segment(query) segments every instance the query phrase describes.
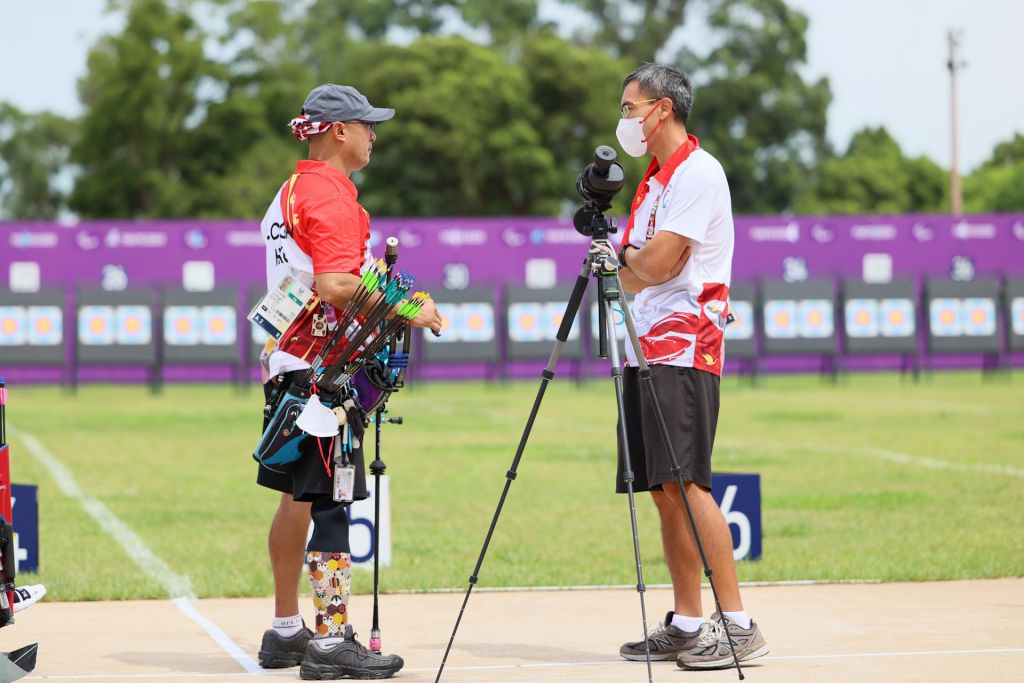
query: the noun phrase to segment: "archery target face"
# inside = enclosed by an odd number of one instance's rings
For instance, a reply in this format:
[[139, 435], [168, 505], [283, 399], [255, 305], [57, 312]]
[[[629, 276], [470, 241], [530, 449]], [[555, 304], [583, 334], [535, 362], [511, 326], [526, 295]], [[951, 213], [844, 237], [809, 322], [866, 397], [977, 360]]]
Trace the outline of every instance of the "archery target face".
[[146, 345], [152, 341], [152, 323], [150, 309], [146, 306], [134, 305], [117, 306], [116, 317], [116, 333], [117, 343], [121, 345]]
[[461, 315], [461, 308], [459, 304], [447, 303], [437, 303], [436, 307], [442, 319], [441, 337], [435, 337], [427, 327], [422, 330], [424, 339], [430, 343], [448, 343], [457, 342], [459, 337], [462, 324]]
[[1018, 336], [1024, 336], [1024, 297], [1017, 297], [1012, 300], [1011, 305], [1011, 322], [1013, 333]]
[[724, 335], [726, 340], [748, 340], [754, 338], [754, 312], [752, 302], [744, 300], [730, 300], [729, 304], [731, 312], [735, 320], [732, 323], [726, 326]]
[[765, 335], [770, 338], [779, 339], [792, 339], [797, 337], [797, 302], [793, 300], [774, 300], [765, 302], [764, 311], [764, 323]]
[[[545, 341], [554, 341], [557, 337], [557, 333], [563, 321], [566, 306], [564, 302], [549, 302], [543, 305], [544, 311], [544, 319], [546, 326], [545, 333], [546, 331]], [[574, 340], [579, 338], [579, 326], [578, 321], [574, 321], [566, 340]]]
[[20, 306], [1, 306], [0, 311], [0, 346], [21, 346], [27, 342], [28, 332], [28, 323], [25, 308]]
[[997, 326], [996, 319], [996, 308], [995, 301], [990, 298], [967, 298], [962, 300], [962, 314], [961, 325], [964, 336], [979, 337], [985, 337], [995, 335]]
[[847, 335], [852, 338], [869, 338], [878, 337], [880, 332], [879, 308], [877, 300], [872, 299], [848, 299], [845, 305], [845, 322]]
[[916, 331], [916, 324], [913, 300], [902, 298], [889, 298], [880, 300], [879, 311], [880, 332], [883, 337], [912, 337]]
[[53, 346], [60, 345], [63, 340], [63, 320], [61, 308], [57, 306], [29, 306], [28, 311], [28, 344], [39, 346]]
[[809, 299], [799, 301], [797, 309], [797, 324], [799, 336], [805, 338], [827, 338], [833, 335], [834, 329], [834, 315], [832, 302], [824, 299]]
[[515, 342], [536, 342], [545, 340], [545, 330], [546, 326], [544, 305], [539, 303], [515, 303], [509, 305], [508, 314], [508, 320], [509, 338]]
[[113, 306], [99, 305], [87, 305], [80, 308], [78, 314], [78, 338], [81, 344], [89, 346], [105, 346], [115, 344], [115, 310]]
[[177, 346], [193, 346], [200, 344], [200, 316], [198, 306], [167, 306], [164, 312], [164, 339], [167, 344]]
[[929, 309], [930, 334], [937, 337], [954, 337], [962, 335], [961, 320], [961, 305], [959, 299], [951, 298], [938, 298], [930, 300]]
[[490, 303], [464, 303], [460, 305], [461, 309], [462, 327], [460, 341], [479, 343], [492, 341], [495, 337], [495, 319], [493, 307]]
[[236, 343], [237, 335], [237, 318], [235, 309], [231, 306], [221, 305], [211, 305], [202, 307], [201, 313], [202, 319], [202, 343], [211, 346], [229, 346]]

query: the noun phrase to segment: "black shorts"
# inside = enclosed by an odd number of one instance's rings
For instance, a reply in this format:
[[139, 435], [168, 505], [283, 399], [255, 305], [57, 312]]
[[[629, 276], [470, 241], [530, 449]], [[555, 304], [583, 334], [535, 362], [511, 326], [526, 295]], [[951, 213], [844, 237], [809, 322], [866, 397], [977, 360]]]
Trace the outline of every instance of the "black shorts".
[[[284, 493], [290, 493], [296, 501], [309, 502], [317, 498], [333, 495], [333, 465], [328, 440], [308, 437], [302, 441], [300, 448], [302, 455], [295, 462], [280, 468], [281, 473], [258, 464], [257, 484]], [[367, 493], [362, 443], [363, 435], [363, 424], [353, 425], [354, 435], [360, 440], [360, 446], [353, 449], [352, 461], [355, 467], [354, 499], [359, 500], [366, 499]], [[285, 382], [293, 381], [306, 372], [305, 369], [284, 374]], [[264, 398], [268, 398], [274, 384], [269, 382], [264, 385]], [[264, 415], [263, 430], [265, 430], [270, 419]], [[318, 441], [322, 445], [323, 455], [318, 445]], [[327, 457], [328, 465], [324, 465], [324, 457]]]
[[[711, 459], [719, 410], [720, 378], [706, 371], [665, 365], [651, 365], [653, 386], [665, 419], [667, 429], [684, 482], [692, 482], [707, 489], [711, 489]], [[641, 384], [638, 367], [625, 367], [623, 393], [626, 431], [630, 461], [634, 476], [634, 491], [661, 490], [664, 483], [675, 481], [668, 452], [664, 444], [646, 388]], [[616, 486], [617, 493], [626, 493], [622, 463], [623, 445], [620, 428], [617, 432], [619, 453]]]

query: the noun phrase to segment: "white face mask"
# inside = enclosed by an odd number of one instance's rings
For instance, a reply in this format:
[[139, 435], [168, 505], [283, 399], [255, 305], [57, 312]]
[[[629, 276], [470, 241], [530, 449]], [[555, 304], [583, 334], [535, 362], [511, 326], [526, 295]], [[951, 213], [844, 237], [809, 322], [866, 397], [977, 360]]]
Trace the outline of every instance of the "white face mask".
[[647, 142], [644, 138], [643, 129], [643, 118], [636, 117], [634, 118], [623, 118], [619, 120], [616, 131], [616, 136], [624, 152], [633, 157], [640, 157], [647, 153]]

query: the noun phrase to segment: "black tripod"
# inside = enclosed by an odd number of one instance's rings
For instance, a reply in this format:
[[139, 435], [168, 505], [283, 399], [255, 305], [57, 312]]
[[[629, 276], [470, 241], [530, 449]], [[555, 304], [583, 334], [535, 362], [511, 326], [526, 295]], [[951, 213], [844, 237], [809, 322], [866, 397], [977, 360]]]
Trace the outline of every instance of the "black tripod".
[[[633, 484], [634, 477], [631, 467], [625, 430], [622, 374], [611, 314], [615, 301], [622, 305], [628, 336], [640, 364], [640, 378], [654, 407], [659, 431], [669, 453], [673, 474], [685, 504], [685, 511], [701, 557], [705, 574], [710, 582], [717, 611], [722, 614], [712, 575], [686, 495], [682, 475], [655, 392], [650, 370], [643, 356], [625, 297], [621, 296], [617, 272], [618, 264], [608, 241], [608, 234], [615, 231], [614, 225], [600, 212], [590, 212], [586, 217], [590, 223], [587, 233], [592, 236], [592, 245], [569, 299], [548, 364], [541, 374], [542, 379], [493, 517], [468, 585], [467, 591], [434, 682], [439, 682], [473, 588], [476, 584], [488, 548], [524, 451], [547, 386], [554, 377], [554, 369], [583, 299], [591, 276], [597, 278], [600, 299], [599, 316], [599, 344], [601, 358], [610, 357], [612, 362], [611, 374], [615, 388], [621, 438], [624, 445], [622, 451], [623, 479], [627, 489], [637, 576], [637, 590], [640, 596], [648, 679], [652, 680], [651, 666], [644, 595], [645, 591], [637, 530]], [[732, 638], [728, 636], [739, 678], [743, 679]]]

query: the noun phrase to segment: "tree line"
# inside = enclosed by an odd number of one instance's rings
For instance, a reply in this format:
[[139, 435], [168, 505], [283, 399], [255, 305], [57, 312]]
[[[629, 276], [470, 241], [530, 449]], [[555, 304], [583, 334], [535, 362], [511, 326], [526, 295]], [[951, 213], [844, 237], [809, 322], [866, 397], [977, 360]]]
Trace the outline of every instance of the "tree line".
[[[377, 216], [498, 215], [564, 215], [577, 203], [573, 181], [599, 144], [613, 144], [623, 76], [646, 60], [681, 67], [695, 82], [695, 102], [689, 126], [727, 170], [736, 213], [860, 213], [941, 212], [949, 208], [948, 173], [926, 157], [909, 158], [883, 127], [857, 131], [845, 150], [832, 149], [825, 135], [831, 93], [827, 78], [812, 80], [800, 74], [807, 57], [807, 17], [781, 0], [544, 0], [436, 0], [310, 0], [288, 3], [241, 0], [110, 0], [109, 11], [124, 15], [122, 30], [100, 37], [88, 52], [86, 72], [77, 85], [83, 113], [74, 119], [48, 112], [30, 113], [0, 102], [0, 218], [47, 220], [70, 212], [82, 218], [258, 218], [306, 147], [291, 138], [286, 126], [311, 88], [324, 81], [354, 84], [376, 105], [397, 108], [397, 118], [379, 126], [372, 164], [356, 177], [362, 203]], [[1016, 134], [964, 180], [965, 211], [1024, 211], [1024, 136]], [[612, 209], [623, 214], [647, 162], [621, 156], [629, 182]], [[578, 19], [570, 30], [544, 16], [552, 8], [571, 11]], [[702, 48], [681, 40], [682, 30], [700, 24]]]

